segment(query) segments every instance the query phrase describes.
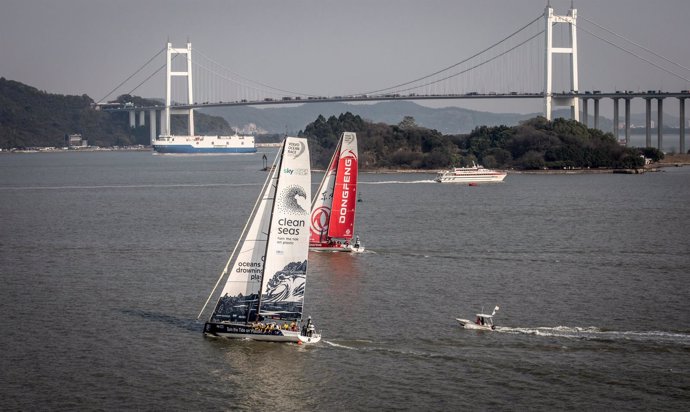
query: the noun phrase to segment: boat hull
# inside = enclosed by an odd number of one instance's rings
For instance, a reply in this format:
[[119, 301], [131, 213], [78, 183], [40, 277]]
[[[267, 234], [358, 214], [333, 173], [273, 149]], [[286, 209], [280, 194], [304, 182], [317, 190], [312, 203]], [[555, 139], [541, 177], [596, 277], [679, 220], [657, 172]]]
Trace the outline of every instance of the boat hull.
[[163, 154], [213, 154], [215, 153], [220, 154], [243, 153], [255, 153], [257, 148], [244, 148], [222, 147], [214, 147], [200, 148], [189, 145], [154, 145], [153, 148], [155, 152]]
[[443, 175], [438, 177], [435, 181], [441, 183], [502, 183], [506, 176], [505, 172], [502, 174], [491, 175], [481, 176], [465, 176]]
[[152, 145], [155, 152], [165, 154], [207, 154], [216, 153], [220, 154], [237, 153], [256, 153], [256, 148], [253, 136], [244, 136], [234, 135], [232, 136], [161, 136], [157, 139], [153, 141]]
[[309, 251], [328, 252], [340, 252], [355, 253], [359, 253], [364, 251], [364, 246], [362, 245], [357, 246], [351, 245], [343, 245], [315, 244], [310, 244]]
[[466, 329], [479, 330], [485, 330], [490, 331], [495, 330], [495, 326], [481, 325], [479, 325], [472, 321], [465, 319], [456, 318], [456, 320], [460, 323], [462, 327]]
[[291, 343], [300, 343], [310, 344], [319, 342], [321, 338], [320, 334], [313, 333], [311, 336], [306, 336], [297, 331], [277, 329], [265, 331], [254, 328], [250, 325], [238, 324], [223, 324], [207, 322], [204, 328], [204, 333], [206, 336], [227, 338], [232, 339], [245, 339], [258, 341]]
[[440, 173], [434, 181], [441, 183], [498, 183], [503, 181], [507, 175], [506, 171], [488, 169], [480, 165], [475, 164], [470, 167], [464, 167], [454, 168], [445, 172]]

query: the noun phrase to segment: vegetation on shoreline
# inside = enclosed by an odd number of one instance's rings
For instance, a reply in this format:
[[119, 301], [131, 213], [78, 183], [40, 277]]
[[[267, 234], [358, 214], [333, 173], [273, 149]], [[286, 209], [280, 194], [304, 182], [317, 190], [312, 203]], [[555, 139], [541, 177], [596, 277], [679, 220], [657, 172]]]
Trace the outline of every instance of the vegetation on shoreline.
[[465, 166], [477, 163], [492, 168], [531, 170], [544, 169], [598, 168], [638, 168], [644, 166], [644, 157], [657, 161], [663, 158], [663, 153], [655, 148], [628, 148], [621, 146], [611, 134], [595, 129], [590, 129], [578, 122], [560, 118], [550, 122], [542, 117], [533, 118], [515, 126], [478, 127], [467, 135], [442, 135], [437, 131], [417, 126], [412, 117], [405, 117], [400, 124], [392, 126], [364, 121], [361, 117], [346, 112], [338, 117], [332, 116], [328, 119], [321, 116], [299, 133], [312, 141], [313, 164], [317, 167], [326, 167], [340, 134], [344, 131], [352, 131], [358, 134], [360, 165], [363, 169], [391, 168], [398, 169], [437, 169], [455, 166]]

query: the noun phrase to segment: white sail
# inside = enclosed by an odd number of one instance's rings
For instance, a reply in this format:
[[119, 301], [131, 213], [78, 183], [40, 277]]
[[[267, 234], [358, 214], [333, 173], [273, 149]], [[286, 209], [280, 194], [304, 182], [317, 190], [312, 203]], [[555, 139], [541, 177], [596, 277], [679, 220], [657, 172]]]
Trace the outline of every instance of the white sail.
[[276, 319], [288, 320], [301, 318], [305, 287], [309, 237], [309, 222], [311, 191], [311, 176], [309, 151], [306, 138], [286, 137], [284, 153], [279, 165], [279, 177], [275, 193], [267, 247], [262, 287], [260, 315]]
[[331, 213], [334, 188], [342, 139], [341, 138], [325, 172], [324, 176], [316, 193], [311, 206], [310, 229], [310, 242], [317, 245], [328, 241], [328, 230]]
[[[255, 320], [258, 307], [259, 294], [267, 244], [271, 212], [279, 172], [278, 168], [274, 167], [271, 175], [264, 185], [250, 220], [250, 226], [243, 239], [240, 239], [240, 247], [232, 266], [227, 274], [227, 280], [212, 316], [213, 321], [249, 322]], [[280, 162], [282, 149], [276, 157], [274, 165]]]
[[266, 181], [249, 220], [231, 257], [216, 286], [226, 274], [227, 278], [214, 312], [204, 326], [204, 334], [208, 336], [247, 339], [276, 342], [318, 343], [321, 338], [310, 318], [300, 327], [303, 309], [309, 241], [309, 200], [311, 196], [311, 173], [307, 139], [287, 136], [273, 166], [271, 175]]

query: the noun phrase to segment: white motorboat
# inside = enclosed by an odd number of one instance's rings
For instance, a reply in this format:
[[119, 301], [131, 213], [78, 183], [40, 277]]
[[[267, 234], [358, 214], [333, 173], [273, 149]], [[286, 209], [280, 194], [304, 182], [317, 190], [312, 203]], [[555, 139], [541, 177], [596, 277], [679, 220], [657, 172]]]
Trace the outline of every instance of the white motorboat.
[[473, 321], [467, 319], [455, 318], [465, 329], [486, 330], [495, 330], [496, 326], [495, 326], [493, 321], [493, 317], [499, 309], [497, 305], [493, 311], [490, 315], [486, 314], [477, 314], [475, 320]]
[[488, 169], [480, 165], [473, 163], [473, 166], [456, 168], [443, 172], [439, 173], [435, 181], [441, 183], [495, 183], [502, 182], [508, 174], [504, 171]]

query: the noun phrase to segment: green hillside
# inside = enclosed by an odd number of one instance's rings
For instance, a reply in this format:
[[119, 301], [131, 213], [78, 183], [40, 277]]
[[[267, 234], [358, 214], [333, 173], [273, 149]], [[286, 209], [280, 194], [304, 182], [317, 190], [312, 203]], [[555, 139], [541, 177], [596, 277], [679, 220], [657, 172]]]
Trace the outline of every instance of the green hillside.
[[[75, 96], [52, 94], [15, 81], [0, 78], [0, 148], [6, 149], [28, 147], [65, 147], [65, 135], [78, 133], [93, 146], [124, 146], [140, 144], [147, 145], [151, 142], [148, 127], [129, 128], [129, 115], [124, 112], [108, 112], [97, 110], [93, 100], [88, 95]], [[223, 118], [195, 113], [195, 127], [198, 133], [209, 134], [231, 134], [231, 128]], [[121, 103], [132, 102], [138, 105], [154, 105], [160, 102], [127, 95], [122, 95], [116, 100]], [[186, 126], [185, 121], [177, 117], [173, 117], [172, 130], [182, 132]], [[150, 121], [146, 115], [146, 122]]]

